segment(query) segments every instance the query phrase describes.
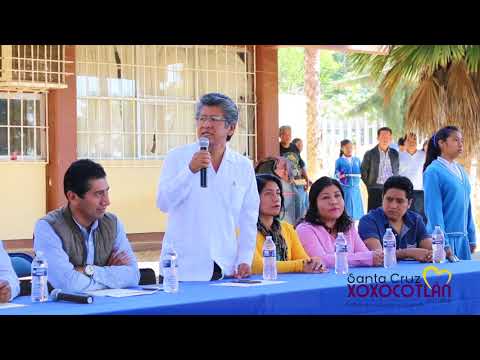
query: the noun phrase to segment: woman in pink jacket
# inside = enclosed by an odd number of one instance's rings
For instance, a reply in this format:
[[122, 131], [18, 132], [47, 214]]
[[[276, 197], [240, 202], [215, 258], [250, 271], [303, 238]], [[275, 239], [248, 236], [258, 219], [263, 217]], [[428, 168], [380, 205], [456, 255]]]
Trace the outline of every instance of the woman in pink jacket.
[[371, 251], [369, 250], [359, 236], [353, 224], [352, 220], [346, 212], [344, 202], [344, 194], [340, 184], [337, 180], [327, 177], [322, 177], [315, 182], [310, 189], [309, 198], [309, 208], [303, 220], [297, 225], [296, 230], [299, 236], [301, 242], [305, 250], [310, 257], [320, 257], [327, 267], [333, 268], [335, 263], [335, 240], [338, 232], [343, 232], [347, 240], [348, 260], [350, 266], [383, 266], [383, 250]]

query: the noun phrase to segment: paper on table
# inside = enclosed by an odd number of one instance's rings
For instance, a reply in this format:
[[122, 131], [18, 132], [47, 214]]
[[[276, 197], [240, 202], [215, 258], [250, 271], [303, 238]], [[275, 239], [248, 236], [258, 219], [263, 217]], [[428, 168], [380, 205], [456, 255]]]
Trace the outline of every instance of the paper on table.
[[250, 287], [254, 286], [273, 285], [287, 282], [285, 281], [274, 281], [258, 280], [261, 282], [257, 283], [251, 283], [231, 282], [226, 282], [211, 284], [211, 285], [216, 286], [220, 286], [239, 287]]
[[102, 290], [88, 291], [87, 294], [94, 296], [99, 296], [120, 297], [124, 297], [153, 294], [159, 290], [153, 290], [131, 289], [104, 289]]
[[7, 303], [1, 303], [0, 306], [0, 310], [3, 309], [11, 308], [22, 307], [26, 306], [27, 305], [23, 304]]

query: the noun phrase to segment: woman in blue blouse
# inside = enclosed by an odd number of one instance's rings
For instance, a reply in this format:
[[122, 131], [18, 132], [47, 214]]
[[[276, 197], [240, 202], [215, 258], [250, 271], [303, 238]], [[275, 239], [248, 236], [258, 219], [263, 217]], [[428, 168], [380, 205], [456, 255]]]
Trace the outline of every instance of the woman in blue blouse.
[[475, 224], [473, 220], [470, 196], [471, 188], [467, 174], [464, 168], [454, 160], [463, 152], [463, 139], [460, 130], [453, 126], [446, 126], [433, 135], [429, 142], [424, 170], [425, 213], [428, 220], [427, 225], [427, 232], [432, 234], [435, 225], [439, 225], [445, 234], [445, 248], [447, 257], [454, 255], [463, 260], [471, 259], [471, 253], [475, 252], [476, 242]]
[[338, 179], [341, 184], [344, 191], [344, 200], [346, 209], [351, 218], [357, 221], [364, 215], [364, 212], [360, 189], [361, 163], [359, 158], [352, 156], [353, 152], [353, 147], [351, 141], [347, 139], [341, 141], [340, 146], [341, 144], [340, 157], [336, 160], [335, 167], [335, 178]]

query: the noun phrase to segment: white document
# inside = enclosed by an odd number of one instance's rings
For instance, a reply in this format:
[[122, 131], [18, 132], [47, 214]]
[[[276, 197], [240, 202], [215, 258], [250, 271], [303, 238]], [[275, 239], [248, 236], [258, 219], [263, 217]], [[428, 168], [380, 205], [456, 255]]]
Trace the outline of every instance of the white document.
[[14, 308], [27, 306], [24, 304], [6, 303], [0, 303], [0, 310], [10, 308]]
[[217, 286], [238, 287], [249, 287], [256, 286], [273, 285], [287, 282], [285, 281], [277, 281], [257, 280], [253, 280], [252, 282], [230, 281], [220, 283], [210, 284], [213, 286]]
[[101, 290], [90, 291], [86, 292], [86, 293], [93, 296], [98, 296], [121, 297], [125, 297], [143, 295], [147, 295], [152, 294], [158, 291], [160, 289], [153, 290], [131, 289], [103, 289]]

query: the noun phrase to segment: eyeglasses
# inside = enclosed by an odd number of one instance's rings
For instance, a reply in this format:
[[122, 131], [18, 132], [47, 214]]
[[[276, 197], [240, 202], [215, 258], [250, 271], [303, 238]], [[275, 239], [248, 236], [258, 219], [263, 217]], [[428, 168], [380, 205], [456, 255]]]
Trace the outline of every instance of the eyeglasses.
[[206, 123], [208, 119], [209, 120], [213, 122], [224, 122], [225, 120], [226, 119], [222, 116], [218, 115], [202, 115], [196, 120], [199, 121], [201, 123]]

